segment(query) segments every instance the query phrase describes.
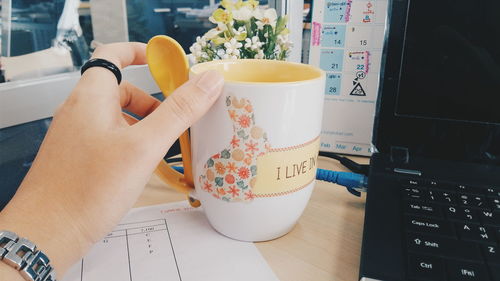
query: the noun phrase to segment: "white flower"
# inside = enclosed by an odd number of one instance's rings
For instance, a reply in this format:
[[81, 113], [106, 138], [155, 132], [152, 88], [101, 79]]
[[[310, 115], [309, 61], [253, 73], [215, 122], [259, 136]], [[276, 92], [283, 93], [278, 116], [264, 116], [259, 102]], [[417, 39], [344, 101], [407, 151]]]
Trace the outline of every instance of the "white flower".
[[263, 50], [259, 50], [258, 53], [253, 57], [256, 59], [264, 59], [265, 56]]
[[293, 43], [289, 40], [289, 38], [288, 34], [284, 35], [278, 35], [277, 37], [277, 41], [280, 46], [281, 44], [282, 49], [287, 50], [292, 48], [293, 47]]
[[257, 25], [259, 29], [263, 29], [264, 25], [268, 24], [274, 27], [276, 23], [277, 17], [277, 15], [276, 10], [271, 8], [272, 9], [265, 9], [267, 10], [261, 9], [256, 9], [254, 13], [254, 17], [257, 19], [256, 24]]
[[243, 27], [239, 27], [238, 30], [235, 30], [233, 27], [232, 31], [234, 35], [234, 38], [239, 41], [244, 40], [247, 36], [247, 32], [245, 28]]
[[239, 47], [240, 49], [243, 45], [243, 44], [239, 42], [234, 38], [233, 38], [228, 42], [224, 43], [224, 48], [225, 46], [226, 52], [225, 50], [227, 56], [230, 56], [238, 58], [240, 54]]
[[201, 55], [202, 47], [198, 42], [196, 43], [194, 43], [190, 48], [191, 53], [197, 57]]
[[235, 10], [232, 11], [233, 17], [235, 20], [244, 21], [249, 21], [253, 15], [253, 14], [252, 10], [248, 7], [247, 6], [243, 6], [242, 8]]
[[252, 50], [256, 50], [261, 48], [263, 44], [262, 41], [261, 43], [258, 36], [254, 36], [250, 39], [251, 38], [246, 38], [245, 41], [246, 42], [244, 46], [244, 47]]
[[209, 38], [207, 39], [212, 39], [218, 36], [219, 36], [219, 34], [227, 30], [227, 26], [225, 25], [219, 25], [216, 27], [211, 29], [205, 33], [204, 37]]
[[218, 49], [217, 52], [217, 56], [221, 58], [226, 54], [224, 49]]
[[193, 55], [196, 61], [199, 61], [199, 58], [201, 58], [203, 51], [202, 53], [202, 48], [200, 44], [198, 43], [194, 43], [189, 49], [190, 51]]
[[277, 37], [277, 41], [279, 44], [283, 44], [283, 43], [288, 41], [288, 37], [290, 36], [286, 35], [278, 35]]
[[197, 36], [196, 40], [196, 44], [197, 43], [202, 47], [206, 47], [207, 45], [207, 38], [205, 36], [199, 37], [201, 36]]

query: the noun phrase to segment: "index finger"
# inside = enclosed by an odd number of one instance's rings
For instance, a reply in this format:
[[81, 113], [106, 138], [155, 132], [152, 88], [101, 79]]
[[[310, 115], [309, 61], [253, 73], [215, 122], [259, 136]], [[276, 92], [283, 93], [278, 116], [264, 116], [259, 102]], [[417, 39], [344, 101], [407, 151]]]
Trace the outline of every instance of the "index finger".
[[[80, 98], [95, 105], [100, 104], [104, 104], [108, 107], [110, 102], [119, 106], [119, 89], [116, 78], [111, 71], [102, 67], [91, 67], [85, 71], [74, 90], [73, 95], [82, 97]], [[146, 44], [137, 42], [122, 42], [102, 45], [96, 48], [91, 58], [99, 58], [107, 60], [113, 63], [121, 69], [129, 65], [146, 63]]]
[[92, 55], [92, 58], [100, 58], [108, 60], [112, 62], [121, 69], [127, 66], [131, 65], [135, 65], [146, 64], [146, 44], [138, 42], [122, 42], [118, 43], [114, 43], [102, 45], [96, 48]]

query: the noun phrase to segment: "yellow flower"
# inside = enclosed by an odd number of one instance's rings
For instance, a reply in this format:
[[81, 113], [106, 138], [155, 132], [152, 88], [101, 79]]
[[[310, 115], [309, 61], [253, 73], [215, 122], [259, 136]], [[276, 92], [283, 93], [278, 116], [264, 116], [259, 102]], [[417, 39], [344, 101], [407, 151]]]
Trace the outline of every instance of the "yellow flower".
[[289, 34], [289, 29], [288, 28], [284, 28], [282, 32], [279, 34], [284, 35], [285, 35]]
[[242, 32], [238, 34], [236, 34], [234, 38], [239, 41], [242, 41], [246, 39], [247, 38], [247, 34], [246, 32]]
[[234, 8], [234, 5], [233, 0], [222, 0], [220, 3], [220, 5], [226, 9], [230, 10]]
[[243, 0], [238, 0], [234, 5], [234, 7], [235, 9], [239, 9], [243, 7], [246, 3], [243, 3]]
[[226, 38], [220, 37], [216, 37], [211, 40], [214, 44], [219, 45], [226, 43], [228, 40]]
[[253, 0], [249, 0], [243, 4], [250, 7], [253, 9], [257, 8], [259, 5], [259, 1]]
[[232, 13], [230, 11], [221, 9], [220, 8], [216, 10], [215, 10], [212, 16], [215, 21], [224, 23], [225, 24], [231, 23], [233, 19]]

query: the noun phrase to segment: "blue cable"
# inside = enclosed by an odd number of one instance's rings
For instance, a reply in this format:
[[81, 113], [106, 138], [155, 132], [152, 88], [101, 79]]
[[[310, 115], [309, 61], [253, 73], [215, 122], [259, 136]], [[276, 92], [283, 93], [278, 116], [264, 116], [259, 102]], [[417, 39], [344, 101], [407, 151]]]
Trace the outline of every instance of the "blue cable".
[[352, 194], [359, 197], [361, 196], [361, 192], [366, 192], [367, 190], [368, 178], [363, 175], [350, 172], [341, 172], [329, 170], [321, 169], [317, 168], [316, 179], [332, 183], [335, 183], [343, 186]]
[[[329, 170], [321, 169], [317, 168], [316, 179], [332, 183], [335, 183], [343, 186], [352, 194], [359, 197], [361, 196], [361, 192], [366, 192], [367, 188], [368, 178], [363, 175], [350, 172], [341, 172]], [[177, 166], [171, 166], [180, 173], [184, 173], [183, 167]]]

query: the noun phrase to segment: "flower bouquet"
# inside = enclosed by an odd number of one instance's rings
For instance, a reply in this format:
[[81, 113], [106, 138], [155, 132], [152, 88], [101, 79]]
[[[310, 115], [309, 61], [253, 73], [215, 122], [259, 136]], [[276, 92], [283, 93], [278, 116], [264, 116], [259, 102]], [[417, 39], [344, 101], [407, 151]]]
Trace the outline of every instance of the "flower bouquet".
[[198, 36], [195, 43], [189, 48], [196, 63], [222, 59], [268, 59], [285, 60], [289, 55], [292, 45], [288, 37], [289, 31], [286, 26], [287, 24], [287, 17], [278, 17], [275, 9], [265, 9], [259, 6], [259, 2], [255, 0], [242, 1], [222, 0], [219, 8], [215, 10], [209, 20], [217, 26], [208, 31], [202, 37]]

